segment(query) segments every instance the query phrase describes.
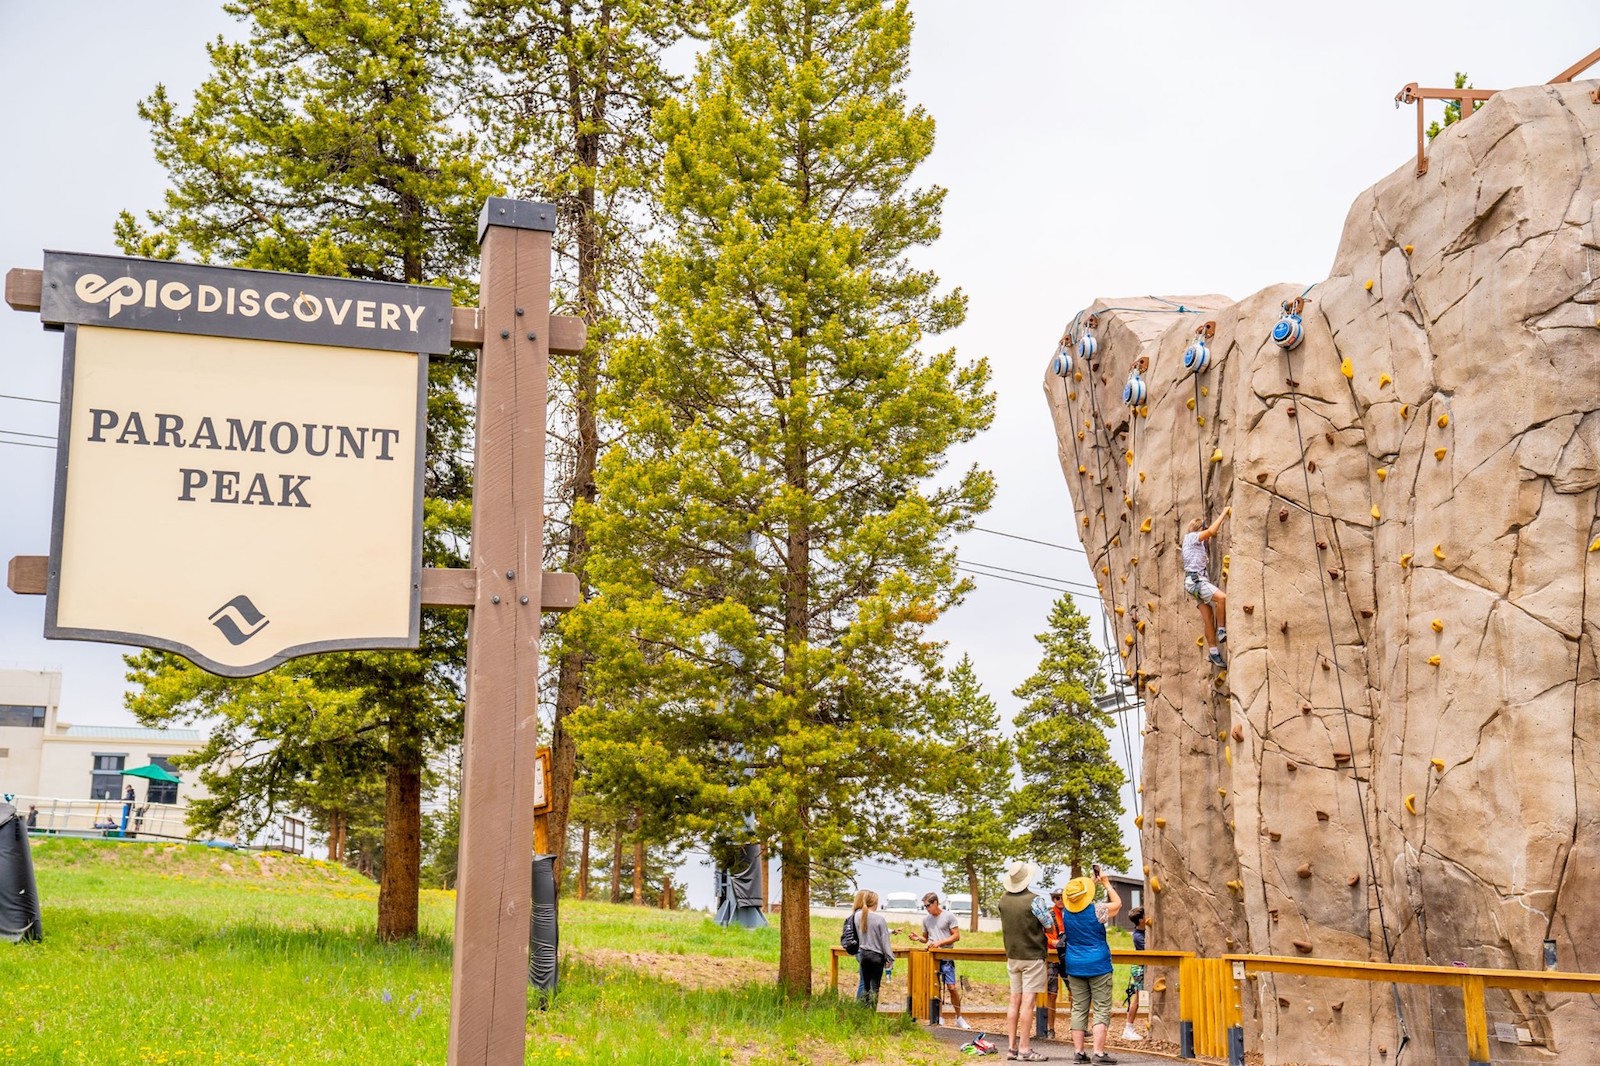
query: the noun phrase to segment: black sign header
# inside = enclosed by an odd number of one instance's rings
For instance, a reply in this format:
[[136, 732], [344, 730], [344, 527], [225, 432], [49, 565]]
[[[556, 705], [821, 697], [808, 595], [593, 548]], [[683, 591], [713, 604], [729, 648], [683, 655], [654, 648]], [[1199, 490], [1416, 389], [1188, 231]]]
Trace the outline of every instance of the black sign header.
[[450, 289], [133, 258], [46, 251], [40, 316], [45, 325], [81, 324], [418, 353], [439, 354], [450, 350], [452, 295]]

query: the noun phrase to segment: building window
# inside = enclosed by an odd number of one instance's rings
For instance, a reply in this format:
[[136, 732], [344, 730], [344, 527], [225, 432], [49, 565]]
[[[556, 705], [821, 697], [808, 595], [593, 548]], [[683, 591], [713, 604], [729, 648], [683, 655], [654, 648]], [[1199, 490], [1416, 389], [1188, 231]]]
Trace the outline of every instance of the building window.
[[[161, 782], [152, 780], [148, 782], [146, 797], [147, 803], [176, 804], [178, 800], [178, 782]], [[152, 764], [171, 772], [176, 772], [168, 758], [164, 756], [151, 755], [150, 760]]]
[[27, 728], [43, 728], [45, 723], [46, 708], [42, 706], [0, 704], [0, 727]]
[[93, 757], [91, 799], [103, 799], [116, 800], [122, 797], [122, 771], [125, 767], [127, 754], [114, 754], [96, 753]]

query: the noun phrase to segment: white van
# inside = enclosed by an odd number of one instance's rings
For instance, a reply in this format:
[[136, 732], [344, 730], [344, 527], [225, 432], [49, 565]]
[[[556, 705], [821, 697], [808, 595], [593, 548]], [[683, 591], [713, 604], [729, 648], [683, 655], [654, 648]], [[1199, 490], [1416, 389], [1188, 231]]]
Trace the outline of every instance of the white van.
[[879, 909], [883, 912], [897, 914], [916, 914], [920, 909], [919, 898], [916, 894], [910, 893], [897, 892], [895, 893], [886, 893], [882, 896]]
[[959, 915], [970, 916], [972, 912], [972, 899], [970, 894], [962, 893], [958, 894], [950, 894], [946, 900], [946, 905], [951, 912]]

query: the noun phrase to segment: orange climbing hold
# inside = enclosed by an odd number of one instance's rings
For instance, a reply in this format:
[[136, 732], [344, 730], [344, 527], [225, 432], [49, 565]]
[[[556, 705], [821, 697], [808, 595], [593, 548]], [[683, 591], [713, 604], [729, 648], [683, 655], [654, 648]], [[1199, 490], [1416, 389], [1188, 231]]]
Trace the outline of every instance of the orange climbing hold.
[[1441, 461], [1445, 458], [1447, 451], [1445, 448], [1441, 447], [1434, 450], [1434, 456], [1437, 461]]
[[1444, 428], [1448, 426], [1450, 420], [1448, 414], [1441, 414], [1436, 421], [1439, 428]]

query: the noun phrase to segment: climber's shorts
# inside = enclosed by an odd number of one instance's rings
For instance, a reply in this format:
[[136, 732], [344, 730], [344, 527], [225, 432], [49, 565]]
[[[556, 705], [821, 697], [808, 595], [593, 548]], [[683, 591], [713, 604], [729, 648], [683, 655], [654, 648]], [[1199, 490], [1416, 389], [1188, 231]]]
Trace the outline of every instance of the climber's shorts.
[[1206, 605], [1211, 605], [1213, 597], [1219, 590], [1215, 585], [1211, 583], [1206, 575], [1192, 572], [1186, 572], [1184, 586], [1186, 593], [1200, 603]]

